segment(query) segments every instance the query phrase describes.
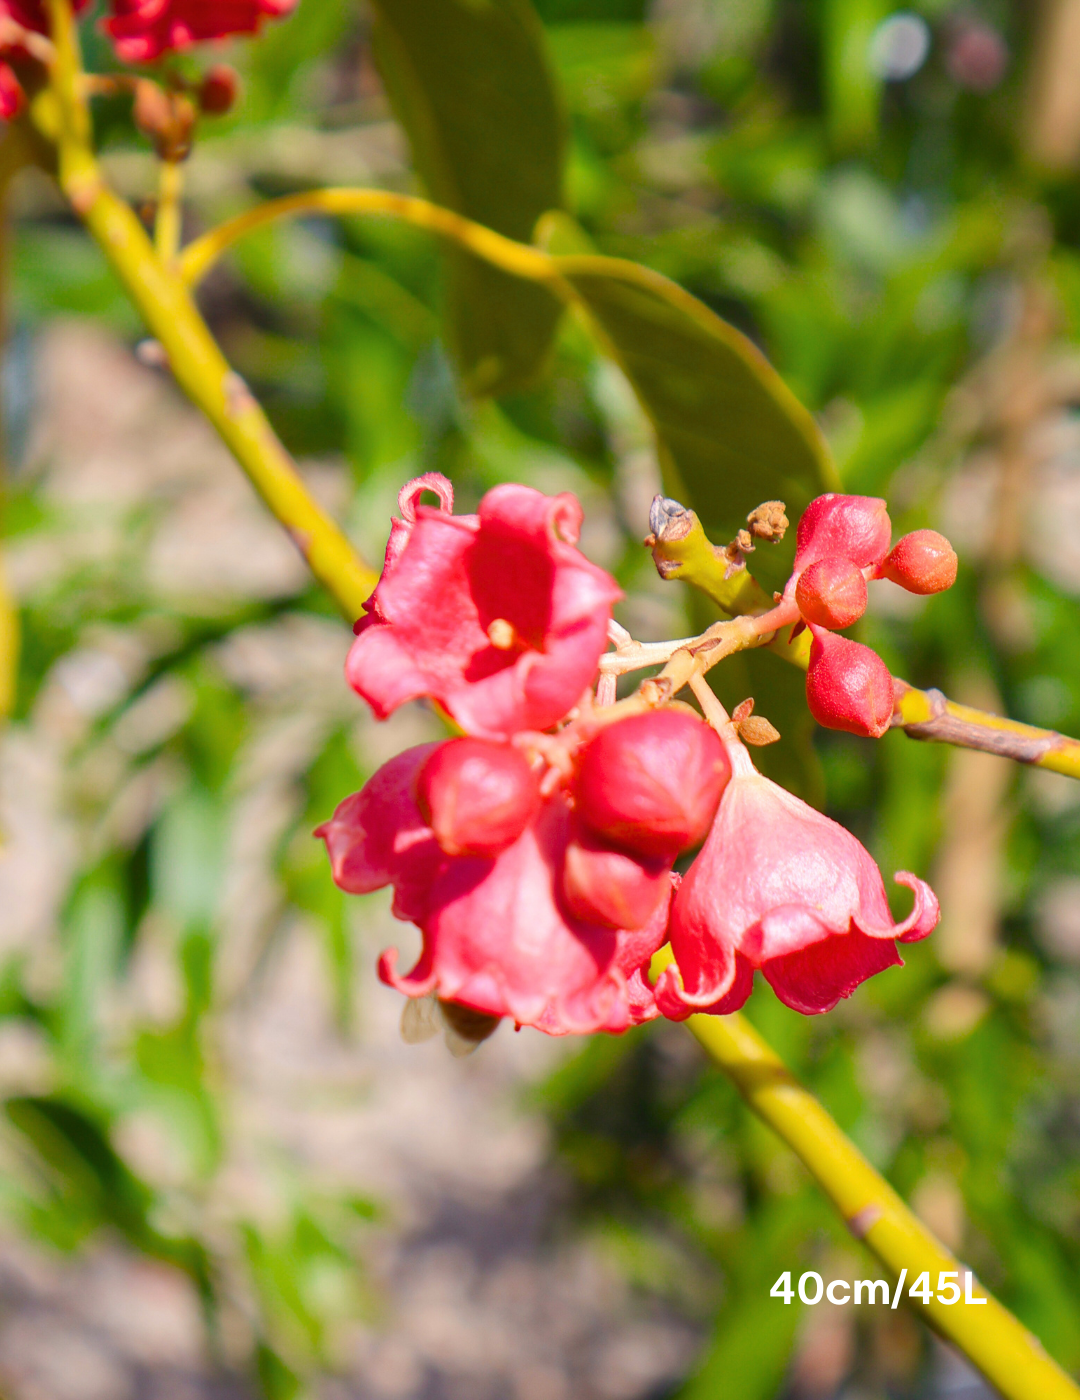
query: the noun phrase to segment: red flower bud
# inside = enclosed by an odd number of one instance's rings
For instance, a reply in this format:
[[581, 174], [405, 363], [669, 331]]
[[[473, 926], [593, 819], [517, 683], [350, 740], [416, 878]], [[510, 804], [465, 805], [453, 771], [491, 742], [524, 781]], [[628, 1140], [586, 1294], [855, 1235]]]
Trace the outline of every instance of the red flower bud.
[[610, 840], [639, 853], [670, 858], [680, 850], [699, 844], [708, 832], [722, 792], [730, 775], [730, 763], [715, 732], [690, 713], [674, 710], [661, 710], [621, 720], [602, 728], [582, 752], [576, 792], [579, 815], [592, 829]]
[[0, 121], [7, 121], [16, 116], [22, 109], [25, 103], [25, 95], [19, 81], [12, 68], [6, 63], [0, 63]]
[[540, 807], [539, 780], [520, 751], [512, 746], [463, 736], [440, 744], [420, 768], [417, 779], [417, 806], [433, 831], [440, 848], [448, 854], [494, 857], [510, 846], [522, 835]]
[[578, 919], [610, 928], [633, 930], [642, 928], [649, 920], [670, 888], [670, 859], [636, 856], [607, 845], [586, 829], [579, 829], [567, 845], [562, 880], [563, 894], [570, 912]]
[[892, 677], [883, 662], [870, 648], [811, 625], [813, 637], [806, 689], [808, 707], [817, 722], [825, 727], [877, 738], [889, 728], [894, 706]]
[[881, 571], [884, 576], [911, 592], [924, 595], [940, 592], [952, 586], [957, 576], [958, 562], [957, 556], [950, 543], [944, 536], [934, 530], [922, 529], [903, 536], [885, 559]]
[[207, 71], [203, 78], [198, 91], [198, 101], [200, 109], [205, 113], [211, 115], [224, 115], [237, 103], [241, 87], [240, 78], [235, 69], [226, 64], [215, 64]]
[[814, 561], [799, 576], [796, 591], [796, 600], [800, 613], [805, 620], [824, 628], [839, 629], [850, 626], [864, 613], [868, 601], [866, 581], [860, 568], [848, 559], [831, 556]]
[[802, 515], [797, 529], [797, 546], [794, 570], [797, 574], [814, 562], [825, 557], [838, 557], [847, 559], [860, 568], [879, 564], [888, 552], [891, 536], [891, 524], [884, 499], [829, 493], [813, 500]]

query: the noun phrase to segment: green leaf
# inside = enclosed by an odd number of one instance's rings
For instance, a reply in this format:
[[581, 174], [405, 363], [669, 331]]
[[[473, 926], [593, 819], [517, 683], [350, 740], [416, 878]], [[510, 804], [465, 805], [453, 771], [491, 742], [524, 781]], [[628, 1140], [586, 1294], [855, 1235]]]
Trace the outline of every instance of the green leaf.
[[[547, 60], [541, 26], [528, 0], [374, 0], [373, 48], [395, 112], [407, 131], [418, 170], [434, 200], [513, 239], [529, 242], [539, 215], [561, 204], [565, 130], [555, 83]], [[477, 394], [505, 393], [534, 381], [545, 366], [562, 306], [546, 289], [509, 276], [458, 250], [449, 251], [448, 336], [468, 391]]]
[[[673, 282], [636, 264], [602, 257], [573, 256], [556, 259], [563, 277], [580, 297], [631, 382], [657, 432], [666, 492], [697, 512], [711, 540], [723, 545], [745, 525], [748, 512], [765, 500], [782, 499], [794, 521], [813, 497], [838, 486], [835, 469], [817, 424], [754, 345], [746, 337]], [[781, 545], [760, 545], [750, 561], [753, 574], [769, 589], [779, 588], [789, 575], [794, 552], [794, 530]]]

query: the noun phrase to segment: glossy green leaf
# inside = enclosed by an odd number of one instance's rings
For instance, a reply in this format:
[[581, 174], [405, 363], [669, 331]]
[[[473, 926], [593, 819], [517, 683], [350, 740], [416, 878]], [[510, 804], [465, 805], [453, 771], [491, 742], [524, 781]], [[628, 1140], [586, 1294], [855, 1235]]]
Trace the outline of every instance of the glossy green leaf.
[[[395, 112], [408, 133], [417, 167], [433, 199], [509, 237], [528, 243], [539, 215], [561, 204], [565, 132], [555, 83], [547, 60], [540, 23], [527, 0], [373, 0], [377, 20], [372, 34], [376, 54]], [[511, 277], [460, 251], [449, 252], [448, 338], [469, 391], [478, 394], [504, 393], [533, 381], [545, 366], [561, 307], [546, 289]]]
[[[697, 512], [713, 542], [726, 543], [745, 525], [747, 513], [764, 500], [782, 499], [794, 520], [814, 496], [837, 486], [835, 470], [818, 427], [752, 342], [678, 285], [642, 267], [615, 259], [575, 256], [558, 259], [562, 274], [581, 299], [633, 385], [657, 432], [666, 491]], [[751, 569], [766, 587], [779, 588], [789, 573], [794, 547], [794, 532], [780, 545], [758, 546]]]

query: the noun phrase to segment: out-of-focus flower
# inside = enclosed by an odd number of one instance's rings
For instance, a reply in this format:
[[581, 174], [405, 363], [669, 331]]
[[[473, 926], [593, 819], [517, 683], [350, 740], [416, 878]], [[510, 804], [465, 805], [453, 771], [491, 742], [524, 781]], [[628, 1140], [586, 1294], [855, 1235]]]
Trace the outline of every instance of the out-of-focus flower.
[[355, 893], [394, 885], [394, 914], [420, 925], [424, 945], [417, 964], [405, 976], [396, 972], [396, 949], [384, 952], [379, 965], [381, 979], [413, 998], [436, 992], [440, 998], [552, 1034], [618, 1032], [658, 1014], [642, 969], [665, 938], [671, 882], [666, 869], [653, 893], [654, 908], [641, 927], [632, 930], [609, 927], [573, 914], [561, 890], [567, 850], [573, 834], [573, 814], [563, 791], [549, 795], [520, 837], [494, 858], [447, 855], [424, 818], [416, 794], [420, 771], [439, 747], [428, 745], [398, 755], [377, 772], [361, 792], [347, 799], [317, 832], [326, 842], [336, 883]]
[[796, 588], [796, 602], [802, 617], [808, 622], [825, 628], [840, 629], [850, 626], [862, 616], [866, 609], [868, 598], [867, 584], [862, 570], [848, 558], [824, 557], [809, 565], [799, 576]]
[[958, 86], [979, 93], [989, 93], [1001, 83], [1008, 65], [1009, 50], [1001, 34], [986, 22], [965, 16], [953, 25], [946, 51], [946, 65], [949, 75]]
[[611, 606], [621, 594], [614, 580], [575, 549], [582, 516], [580, 504], [569, 492], [550, 497], [525, 486], [505, 484], [486, 493], [475, 516], [459, 516], [416, 504], [416, 482], [402, 492], [403, 516], [392, 531], [382, 575], [361, 622], [345, 670], [350, 683], [382, 719], [407, 700], [425, 696], [436, 699], [468, 734], [502, 739], [524, 730], [544, 730], [564, 718], [591, 681], [606, 643]]
[[893, 679], [886, 666], [871, 648], [811, 625], [813, 638], [806, 684], [807, 703], [812, 715], [822, 726], [876, 738], [881, 737], [890, 726], [894, 707]]
[[686, 710], [662, 710], [630, 717], [603, 727], [581, 753], [575, 791], [579, 815], [593, 830], [612, 841], [642, 854], [673, 858], [679, 851], [698, 845], [706, 836], [731, 769], [716, 732]]
[[103, 22], [120, 59], [129, 63], [148, 63], [166, 53], [186, 49], [197, 43], [239, 34], [256, 33], [265, 19], [284, 17], [294, 8], [296, 0], [111, 0], [111, 15]]
[[761, 971], [784, 1004], [807, 1015], [828, 1011], [872, 974], [902, 963], [895, 944], [924, 938], [938, 922], [938, 904], [928, 884], [905, 872], [895, 878], [915, 891], [914, 907], [907, 920], [893, 922], [878, 866], [852, 834], [755, 771], [744, 745], [732, 738], [725, 742], [733, 772], [706, 843], [683, 880], [673, 902], [669, 933], [675, 963], [664, 971], [654, 992], [662, 1014], [678, 1020], [700, 1010], [725, 1014], [740, 1007], [751, 991], [754, 969]]
[[888, 553], [891, 537], [891, 524], [884, 499], [829, 493], [813, 500], [802, 514], [797, 531], [797, 545], [793, 579], [816, 560], [829, 557], [848, 560], [859, 568], [877, 567]]
[[0, 62], [0, 120], [6, 121], [17, 115], [24, 103], [25, 97], [23, 90], [12, 68], [6, 63]]
[[897, 11], [880, 22], [872, 34], [869, 49], [870, 68], [879, 78], [889, 81], [903, 81], [913, 76], [922, 66], [929, 52], [931, 39], [929, 27], [921, 16], [909, 11]]
[[911, 592], [918, 594], [931, 594], [946, 590], [956, 581], [959, 560], [948, 539], [934, 530], [922, 529], [903, 536], [888, 554], [881, 567], [881, 574]]

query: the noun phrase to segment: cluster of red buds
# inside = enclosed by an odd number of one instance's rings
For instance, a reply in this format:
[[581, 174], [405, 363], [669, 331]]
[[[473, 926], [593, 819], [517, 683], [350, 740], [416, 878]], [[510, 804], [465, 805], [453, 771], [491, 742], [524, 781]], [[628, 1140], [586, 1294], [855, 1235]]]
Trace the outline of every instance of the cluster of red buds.
[[[293, 9], [297, 0], [111, 0], [109, 14], [102, 22], [122, 63], [144, 64], [205, 41], [218, 40], [234, 34], [256, 33], [265, 19], [283, 17]], [[24, 77], [40, 82], [39, 74], [52, 58], [44, 0], [0, 0], [0, 121], [15, 117], [25, 104]], [[234, 104], [239, 86], [235, 72], [224, 65], [213, 66], [191, 98], [173, 88], [167, 92], [146, 80], [140, 80], [147, 124], [142, 127], [165, 140], [171, 151], [181, 150], [194, 122], [196, 108], [208, 114], [222, 114]], [[76, 14], [86, 8], [88, 0], [73, 0]]]
[[[684, 704], [599, 706], [591, 688], [607, 638], [618, 585], [575, 548], [583, 513], [576, 499], [506, 484], [486, 493], [475, 515], [455, 516], [450, 482], [430, 473], [402, 489], [380, 580], [365, 608], [347, 664], [348, 680], [381, 718], [416, 697], [435, 701], [465, 733], [460, 737], [411, 749], [390, 760], [320, 828], [339, 887], [357, 894], [392, 885], [394, 915], [420, 927], [424, 945], [412, 971], [399, 973], [394, 948], [380, 958], [380, 977], [412, 999], [435, 995], [452, 1007], [557, 1034], [619, 1031], [661, 1015], [680, 1021], [695, 1011], [728, 1012], [743, 1004], [759, 969], [787, 1005], [807, 1014], [828, 1010], [870, 975], [900, 962], [896, 943], [924, 937], [937, 923], [937, 903], [928, 885], [905, 873], [897, 877], [916, 893], [909, 918], [893, 922], [878, 866], [852, 835], [758, 773], [731, 723], [714, 728]], [[652, 956], [668, 941], [675, 958], [654, 986], [648, 973]], [[683, 878], [673, 869], [679, 854], [702, 846]], [[438, 496], [438, 509], [419, 503], [424, 490]]]
[[951, 587], [957, 575], [957, 557], [947, 538], [928, 528], [906, 534], [890, 549], [892, 529], [884, 499], [830, 494], [814, 499], [799, 522], [794, 571], [783, 596], [794, 599], [802, 622], [811, 629], [812, 639], [806, 691], [809, 710], [822, 726], [878, 738], [890, 727], [894, 705], [892, 677], [882, 660], [869, 647], [834, 634], [861, 619], [868, 602], [867, 580], [885, 578], [916, 594], [932, 594]]

